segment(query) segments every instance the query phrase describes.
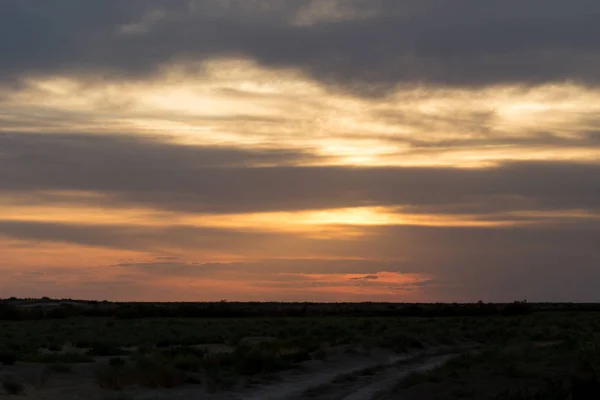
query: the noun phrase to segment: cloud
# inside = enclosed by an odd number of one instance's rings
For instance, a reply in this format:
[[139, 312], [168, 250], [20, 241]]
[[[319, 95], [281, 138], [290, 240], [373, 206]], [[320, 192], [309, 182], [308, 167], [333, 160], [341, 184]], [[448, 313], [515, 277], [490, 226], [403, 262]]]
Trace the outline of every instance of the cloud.
[[203, 228], [184, 226], [138, 226], [130, 224], [116, 225], [97, 225], [81, 222], [67, 223], [13, 221], [0, 220], [0, 234], [11, 238], [83, 245], [117, 249], [151, 251], [162, 253], [177, 249], [185, 249], [190, 250], [194, 248], [207, 250], [222, 251], [229, 250], [233, 252], [260, 252], [269, 243], [278, 243], [277, 235], [254, 231], [247, 232], [207, 227]]
[[223, 2], [207, 0], [189, 1], [129, 1], [107, 0], [96, 4], [62, 0], [51, 5], [40, 0], [27, 3], [11, 0], [4, 4], [0, 24], [1, 77], [6, 79], [36, 74], [78, 74], [128, 77], [134, 80], [155, 73], [166, 65], [189, 63], [228, 56], [249, 57], [269, 66], [300, 68], [321, 81], [364, 93], [381, 92], [398, 83], [430, 82], [445, 85], [486, 85], [502, 83], [536, 84], [570, 79], [593, 85], [599, 82], [598, 38], [600, 29], [596, 21], [600, 6], [593, 0], [577, 0], [566, 3], [560, 0], [505, 1], [492, 6], [482, 6], [478, 0], [402, 1], [380, 0], [368, 3], [360, 0], [330, 1], [333, 6], [317, 8], [319, 1], [244, 1]]
[[379, 279], [379, 276], [377, 275], [365, 275], [367, 276], [358, 277], [354, 277], [348, 278], [351, 280], [375, 280]]
[[17, 275], [32, 276], [41, 276], [46, 275], [46, 272], [34, 271], [29, 271], [27, 272], [23, 272], [17, 273]]
[[[188, 276], [206, 276], [220, 272], [267, 275], [272, 274], [287, 274], [280, 277], [276, 280], [297, 280], [303, 277], [289, 274], [352, 274], [386, 272], [399, 272], [406, 266], [401, 262], [395, 262], [372, 260], [343, 259], [265, 259], [257, 261], [250, 261], [227, 263], [196, 263], [182, 262], [178, 263], [158, 262], [136, 262], [116, 264], [112, 267], [133, 268], [149, 273], [173, 276], [181, 275]], [[362, 277], [350, 278], [352, 280], [377, 280], [379, 276], [371, 274]]]
[[427, 280], [419, 281], [412, 283], [412, 286], [421, 287], [439, 283], [439, 280], [435, 279], [431, 279]]
[[[600, 164], [572, 162], [507, 162], [496, 167], [471, 169], [435, 167], [382, 167], [294, 166], [289, 163], [311, 160], [313, 156], [290, 150], [260, 150], [202, 146], [186, 146], [143, 137], [39, 134], [0, 134], [0, 193], [6, 199], [21, 196], [19, 202], [68, 204], [70, 193], [79, 204], [126, 207], [147, 207], [169, 211], [212, 213], [229, 213], [337, 208], [367, 206], [404, 206], [406, 212], [491, 214], [495, 212], [539, 210], [587, 210], [597, 213], [600, 195], [600, 181], [589, 178], [600, 174]], [[268, 167], [251, 167], [256, 164], [275, 163]], [[75, 196], [75, 192], [88, 194]]]

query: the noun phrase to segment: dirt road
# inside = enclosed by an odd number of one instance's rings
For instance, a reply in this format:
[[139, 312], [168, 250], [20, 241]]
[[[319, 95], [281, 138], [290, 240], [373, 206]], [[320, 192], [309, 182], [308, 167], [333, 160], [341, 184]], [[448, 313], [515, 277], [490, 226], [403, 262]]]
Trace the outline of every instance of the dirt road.
[[363, 362], [334, 369], [306, 375], [292, 381], [286, 381], [272, 386], [266, 387], [252, 394], [242, 394], [236, 399], [245, 400], [290, 400], [313, 399], [344, 400], [370, 400], [383, 391], [390, 389], [401, 379], [413, 372], [421, 372], [434, 369], [442, 365], [458, 354], [432, 355], [419, 354], [401, 357], [397, 356], [389, 357], [385, 362]]

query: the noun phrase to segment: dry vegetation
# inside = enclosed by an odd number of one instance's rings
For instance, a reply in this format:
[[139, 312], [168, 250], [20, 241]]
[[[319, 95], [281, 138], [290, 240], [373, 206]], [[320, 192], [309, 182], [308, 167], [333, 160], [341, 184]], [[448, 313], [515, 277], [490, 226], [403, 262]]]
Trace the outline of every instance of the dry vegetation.
[[[589, 391], [596, 383], [596, 371], [600, 366], [600, 312], [536, 312], [528, 314], [458, 317], [371, 317], [171, 318], [72, 317], [68, 318], [12, 321], [0, 321], [0, 376], [5, 393], [42, 390], [56, 379], [68, 382], [69, 376], [85, 379], [104, 393], [126, 390], [193, 387], [205, 393], [243, 390], [277, 381], [285, 371], [301, 374], [307, 363], [327, 361], [383, 349], [394, 354], [441, 347], [476, 346], [484, 350], [457, 358], [433, 372], [412, 375], [401, 381], [390, 391], [381, 394], [381, 398], [432, 399], [514, 399], [565, 398], [584, 386]], [[37, 385], [17, 373], [20, 366], [44, 366], [46, 377], [37, 377]], [[363, 373], [338, 377], [340, 386], [350, 382], [373, 381], [379, 372], [376, 368]]]

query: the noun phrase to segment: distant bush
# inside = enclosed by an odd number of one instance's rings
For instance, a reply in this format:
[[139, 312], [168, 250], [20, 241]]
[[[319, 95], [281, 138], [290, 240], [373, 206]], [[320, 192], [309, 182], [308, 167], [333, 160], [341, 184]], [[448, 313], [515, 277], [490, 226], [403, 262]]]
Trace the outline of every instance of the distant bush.
[[506, 305], [502, 311], [503, 315], [508, 316], [512, 316], [525, 315], [531, 313], [533, 310], [531, 306], [525, 301], [516, 301], [512, 303], [507, 305]]

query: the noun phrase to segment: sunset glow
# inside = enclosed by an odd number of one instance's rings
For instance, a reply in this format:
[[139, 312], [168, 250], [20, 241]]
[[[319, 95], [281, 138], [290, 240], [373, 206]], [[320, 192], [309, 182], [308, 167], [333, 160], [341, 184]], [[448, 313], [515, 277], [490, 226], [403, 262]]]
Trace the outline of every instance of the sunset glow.
[[[106, 6], [105, 13], [72, 8], [78, 24], [60, 24], [62, 12], [49, 6], [39, 13], [61, 29], [60, 33], [30, 43], [21, 27], [36, 18], [28, 7], [12, 6], [17, 25], [0, 15], [0, 25], [15, 30], [15, 42], [0, 41], [0, 147], [0, 294], [138, 300], [221, 300], [416, 301], [507, 300], [506, 296], [532, 294], [540, 300], [561, 300], [575, 294], [560, 286], [566, 273], [565, 260], [576, 260], [569, 269], [582, 300], [598, 299], [586, 283], [598, 278], [596, 246], [590, 238], [600, 229], [600, 97], [597, 44], [567, 47], [582, 37], [563, 41], [534, 37], [517, 40], [504, 31], [503, 25], [478, 7], [454, 13], [440, 3], [424, 8], [378, 1], [367, 7], [354, 1], [308, 1], [297, 7], [268, 0], [254, 3], [199, 1], [136, 5], [126, 12]], [[506, 17], [542, 25], [555, 23], [563, 15], [548, 8], [535, 18], [507, 7]], [[468, 23], [480, 19], [490, 22], [486, 29]], [[463, 28], [482, 42], [466, 40]], [[21, 46], [32, 54], [13, 51]]]

